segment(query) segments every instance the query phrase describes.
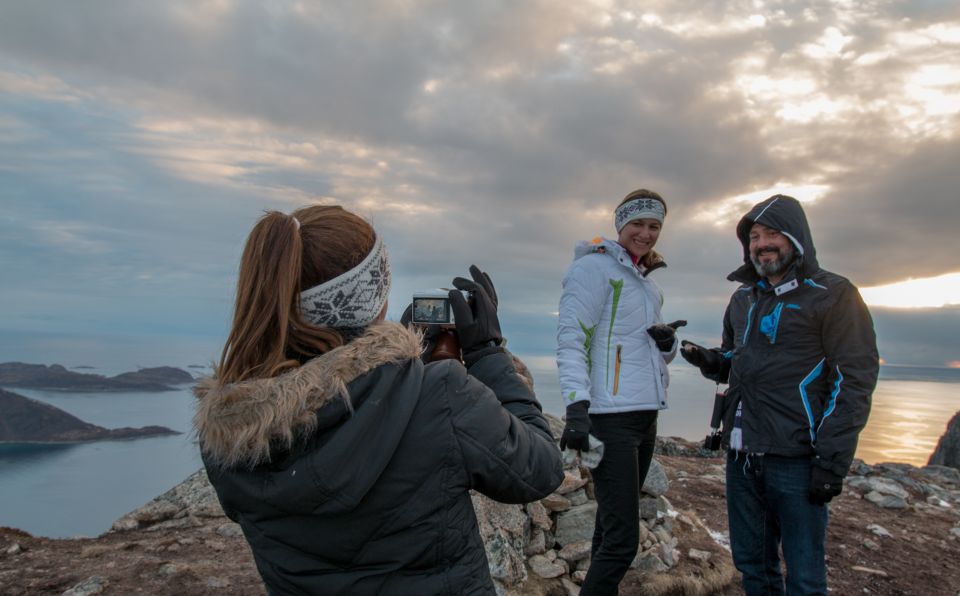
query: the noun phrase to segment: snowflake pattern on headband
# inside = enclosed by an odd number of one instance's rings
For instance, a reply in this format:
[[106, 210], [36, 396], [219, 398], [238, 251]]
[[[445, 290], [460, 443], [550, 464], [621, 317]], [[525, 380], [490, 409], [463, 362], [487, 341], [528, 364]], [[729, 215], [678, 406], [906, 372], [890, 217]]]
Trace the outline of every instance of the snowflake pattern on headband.
[[367, 256], [358, 266], [331, 280], [302, 292], [300, 296], [300, 306], [303, 316], [314, 325], [335, 328], [357, 328], [367, 326], [379, 315], [387, 301], [391, 280], [389, 260], [386, 248], [378, 236], [373, 248]]
[[615, 226], [619, 233], [628, 222], [641, 218], [650, 218], [663, 222], [665, 214], [665, 209], [663, 203], [658, 200], [650, 198], [640, 198], [629, 201], [616, 209]]

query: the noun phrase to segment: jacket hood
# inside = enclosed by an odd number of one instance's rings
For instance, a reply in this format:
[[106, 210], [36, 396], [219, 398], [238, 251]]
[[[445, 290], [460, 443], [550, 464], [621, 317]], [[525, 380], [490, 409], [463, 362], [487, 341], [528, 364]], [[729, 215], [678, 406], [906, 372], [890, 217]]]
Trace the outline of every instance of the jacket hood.
[[797, 259], [793, 268], [803, 277], [808, 277], [819, 270], [814, 244], [807, 219], [800, 203], [794, 198], [784, 195], [775, 195], [754, 206], [738, 223], [736, 232], [743, 248], [743, 265], [728, 276], [728, 280], [752, 283], [756, 283], [760, 279], [750, 259], [749, 240], [750, 229], [756, 222], [779, 231], [789, 238], [797, 253]]
[[[203, 378], [193, 390], [199, 402], [194, 419], [194, 427], [205, 457], [225, 468], [251, 468], [269, 461], [273, 450], [288, 450], [300, 439], [309, 435], [326, 424], [338, 424], [352, 412], [351, 399], [346, 385], [385, 364], [404, 364], [411, 360], [418, 360], [423, 348], [418, 334], [397, 323], [385, 322], [372, 325], [359, 337], [346, 344], [276, 377], [249, 380], [221, 386], [213, 377]], [[345, 415], [330, 416], [332, 410], [337, 410]]]

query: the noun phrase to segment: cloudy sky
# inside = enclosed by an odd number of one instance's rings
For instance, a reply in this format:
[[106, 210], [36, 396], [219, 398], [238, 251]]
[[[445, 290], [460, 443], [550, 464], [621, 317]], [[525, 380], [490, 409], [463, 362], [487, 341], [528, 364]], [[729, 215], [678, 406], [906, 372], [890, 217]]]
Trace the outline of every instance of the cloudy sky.
[[952, 0], [668, 1], [593, 0], [453, 3], [407, 0], [339, 2], [273, 1], [0, 0], [0, 339], [8, 355], [42, 337], [53, 354], [83, 347], [80, 337], [194, 338], [213, 357], [227, 331], [240, 249], [251, 226], [266, 208], [288, 211], [308, 203], [339, 203], [368, 217], [389, 243], [395, 272], [390, 314], [396, 319], [413, 290], [442, 286], [474, 261], [491, 273], [501, 295], [504, 325], [513, 348], [522, 354], [549, 355], [553, 351], [560, 282], [576, 240], [614, 234], [611, 211], [626, 193], [641, 186], [659, 191], [668, 201], [669, 213], [659, 246], [670, 267], [655, 274], [667, 293], [664, 317], [690, 320], [685, 337], [716, 344], [722, 312], [733, 285], [724, 278], [741, 259], [733, 225], [752, 203], [780, 191], [804, 200], [822, 265], [855, 281], [871, 305], [887, 363], [960, 366], [960, 5]]

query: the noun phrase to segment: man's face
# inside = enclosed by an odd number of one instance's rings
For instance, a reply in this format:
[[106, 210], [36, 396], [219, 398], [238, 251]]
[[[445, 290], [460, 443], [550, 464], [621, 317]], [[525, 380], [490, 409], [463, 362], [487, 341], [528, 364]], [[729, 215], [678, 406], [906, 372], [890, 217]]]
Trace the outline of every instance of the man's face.
[[778, 278], [784, 274], [794, 258], [794, 249], [789, 239], [779, 231], [756, 222], [751, 228], [749, 236], [749, 250], [751, 260], [758, 274], [763, 277]]

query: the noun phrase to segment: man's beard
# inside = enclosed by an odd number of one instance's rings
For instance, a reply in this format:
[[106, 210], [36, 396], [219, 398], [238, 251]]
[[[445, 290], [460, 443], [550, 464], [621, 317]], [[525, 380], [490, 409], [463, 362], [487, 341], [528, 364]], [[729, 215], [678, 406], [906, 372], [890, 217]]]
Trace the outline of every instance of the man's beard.
[[793, 247], [788, 244], [785, 252], [775, 248], [773, 249], [777, 254], [777, 258], [771, 261], [760, 262], [759, 255], [765, 248], [768, 252], [771, 247], [766, 247], [751, 253], [750, 257], [751, 261], [754, 266], [757, 273], [762, 277], [767, 277], [779, 275], [785, 272], [793, 262], [795, 254]]

